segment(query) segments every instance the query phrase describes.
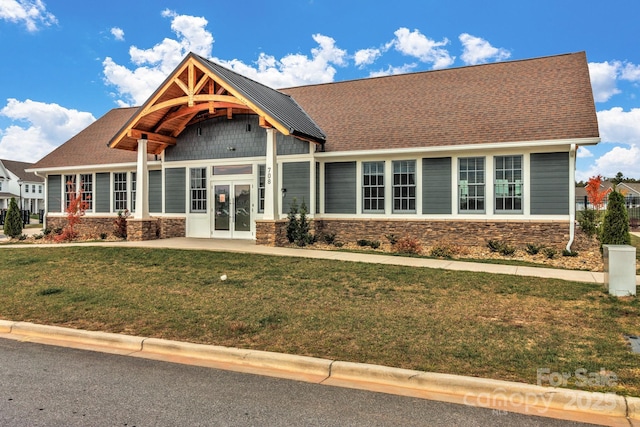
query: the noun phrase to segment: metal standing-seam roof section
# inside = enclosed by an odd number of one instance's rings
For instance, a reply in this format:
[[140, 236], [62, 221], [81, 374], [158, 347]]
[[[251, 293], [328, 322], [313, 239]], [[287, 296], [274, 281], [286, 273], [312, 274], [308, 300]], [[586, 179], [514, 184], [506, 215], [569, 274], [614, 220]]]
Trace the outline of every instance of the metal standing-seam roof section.
[[292, 97], [241, 75], [219, 64], [193, 54], [197, 58], [214, 73], [252, 102], [254, 103], [272, 118], [288, 129], [291, 134], [306, 139], [310, 139], [319, 143], [325, 143], [326, 135], [310, 116], [304, 111]]

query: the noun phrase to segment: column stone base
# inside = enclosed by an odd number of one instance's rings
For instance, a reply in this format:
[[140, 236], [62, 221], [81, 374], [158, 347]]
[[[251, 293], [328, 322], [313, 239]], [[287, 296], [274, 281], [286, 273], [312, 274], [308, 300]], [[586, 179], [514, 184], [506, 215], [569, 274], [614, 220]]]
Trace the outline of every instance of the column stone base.
[[286, 235], [287, 220], [256, 220], [256, 244], [268, 246], [285, 246], [288, 242]]
[[129, 218], [127, 221], [127, 241], [137, 241], [154, 240], [158, 238], [158, 220], [155, 218], [141, 219]]

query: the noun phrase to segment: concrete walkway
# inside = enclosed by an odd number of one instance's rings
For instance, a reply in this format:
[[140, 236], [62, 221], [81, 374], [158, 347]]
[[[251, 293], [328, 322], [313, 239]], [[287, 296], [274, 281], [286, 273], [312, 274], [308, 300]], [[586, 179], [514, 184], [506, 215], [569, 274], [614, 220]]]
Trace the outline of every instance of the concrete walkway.
[[[390, 255], [309, 249], [272, 247], [256, 245], [254, 241], [243, 240], [186, 238], [173, 238], [149, 241], [135, 242], [122, 241], [112, 242], [94, 242], [63, 244], [38, 244], [37, 247], [89, 246], [122, 247], [137, 247], [160, 248], [191, 250], [203, 250], [225, 252], [246, 253], [281, 256], [383, 264], [415, 267], [430, 268], [498, 274], [507, 274], [520, 276], [561, 279], [571, 281], [604, 284], [604, 273], [539, 267], [520, 266], [449, 260], [405, 257]], [[0, 247], [29, 248], [34, 246], [22, 244], [2, 244]], [[25, 233], [32, 234], [38, 234], [41, 230], [37, 229], [25, 229]], [[636, 276], [636, 283], [640, 286], [640, 276]]]

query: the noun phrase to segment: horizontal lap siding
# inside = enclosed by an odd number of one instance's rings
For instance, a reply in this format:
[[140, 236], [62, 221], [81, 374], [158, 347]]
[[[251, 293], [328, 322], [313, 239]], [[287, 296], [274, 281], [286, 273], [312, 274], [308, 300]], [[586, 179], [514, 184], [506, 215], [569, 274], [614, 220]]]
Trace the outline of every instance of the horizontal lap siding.
[[424, 214], [451, 214], [452, 199], [451, 201], [452, 178], [451, 175], [452, 161], [450, 157], [444, 158], [423, 158], [423, 174], [422, 178], [423, 192], [422, 210]]
[[565, 152], [559, 153], [535, 153], [530, 155], [531, 183], [530, 187], [531, 189], [531, 214], [569, 214], [569, 154]]
[[283, 163], [282, 167], [283, 169], [282, 188], [286, 189], [285, 198], [283, 198], [282, 209], [283, 212], [288, 212], [295, 197], [298, 207], [304, 202], [308, 210], [310, 202], [309, 198], [310, 196], [310, 166], [309, 162], [293, 162], [291, 163]]
[[162, 213], [162, 176], [161, 171], [155, 170], [149, 172], [149, 212], [156, 213]]
[[96, 173], [95, 203], [95, 211], [98, 213], [105, 213], [110, 212], [110, 173]]
[[52, 175], [48, 176], [47, 189], [47, 208], [48, 212], [61, 212], [61, 207], [62, 203], [61, 199], [62, 187], [62, 179], [60, 175]]
[[165, 171], [165, 213], [185, 213], [186, 194], [185, 185], [186, 173], [184, 168], [167, 168]]
[[325, 213], [337, 213], [356, 214], [356, 162], [338, 162], [334, 163], [325, 163]]

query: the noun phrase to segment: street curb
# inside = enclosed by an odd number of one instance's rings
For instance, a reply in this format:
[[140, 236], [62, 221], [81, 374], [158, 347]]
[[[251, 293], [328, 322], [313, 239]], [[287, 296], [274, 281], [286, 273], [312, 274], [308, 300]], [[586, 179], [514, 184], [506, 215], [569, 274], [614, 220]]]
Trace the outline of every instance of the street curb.
[[120, 350], [137, 351], [141, 350], [144, 338], [118, 334], [94, 331], [88, 331], [62, 327], [45, 325], [40, 325], [27, 322], [17, 322], [13, 324], [10, 334], [24, 335], [52, 340], [57, 340], [111, 348]]
[[328, 377], [332, 360], [316, 358], [312, 357], [245, 349], [189, 343], [151, 338], [143, 340], [142, 353], [165, 354], [176, 355], [208, 360], [223, 363], [228, 363], [254, 367], [279, 370]]
[[0, 319], [0, 333], [25, 337], [37, 342], [39, 338], [46, 344], [81, 344], [98, 347], [97, 352], [108, 349], [126, 350], [130, 356], [150, 357], [154, 355], [175, 356], [256, 369], [260, 372], [273, 371], [302, 374], [311, 382], [322, 384], [348, 386], [359, 385], [389, 386], [401, 390], [457, 396], [461, 404], [472, 406], [507, 410], [514, 409], [536, 415], [545, 415], [549, 410], [571, 413], [640, 420], [640, 398], [621, 396], [610, 393], [591, 392], [489, 379], [420, 371], [360, 363], [348, 362], [288, 354], [166, 340], [35, 324], [27, 322], [13, 322]]
[[[551, 409], [584, 413], [591, 413], [603, 416], [627, 417], [627, 398], [610, 393], [591, 392], [497, 380], [403, 369], [375, 365], [336, 361], [332, 366], [330, 380], [360, 381], [458, 396], [462, 396], [464, 405], [498, 408], [520, 407], [529, 413], [542, 414]], [[637, 399], [637, 410], [640, 415], [640, 399]]]

